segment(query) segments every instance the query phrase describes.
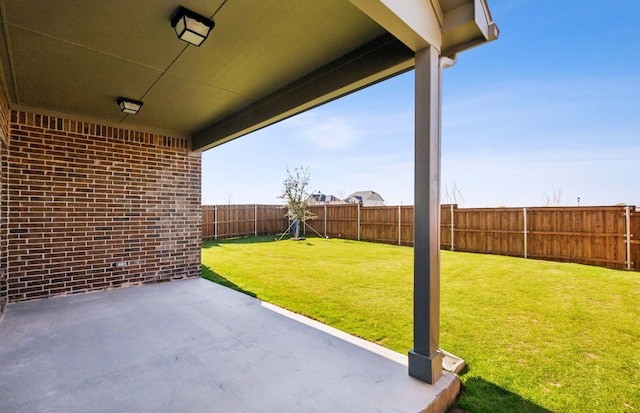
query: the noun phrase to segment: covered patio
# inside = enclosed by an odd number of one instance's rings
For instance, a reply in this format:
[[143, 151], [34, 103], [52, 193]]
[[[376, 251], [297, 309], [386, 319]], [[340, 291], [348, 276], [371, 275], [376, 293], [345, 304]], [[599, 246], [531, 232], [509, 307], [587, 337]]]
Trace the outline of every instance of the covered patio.
[[[369, 401], [387, 410], [411, 411], [444, 388], [457, 388], [457, 378], [442, 373], [442, 354], [439, 348], [439, 258], [441, 71], [457, 62], [457, 53], [496, 39], [499, 34], [485, 0], [384, 0], [262, 1], [237, 0], [101, 2], [50, 0], [0, 0], [1, 25], [0, 152], [2, 159], [0, 212], [0, 311], [4, 312], [1, 328], [0, 400], [3, 408], [100, 410], [108, 397], [114, 408], [146, 408], [156, 402], [186, 401], [180, 391], [221, 396], [219, 403], [264, 411], [252, 404], [256, 393], [261, 404], [272, 393], [269, 410], [306, 410], [307, 395], [318, 394], [320, 400]], [[404, 365], [285, 319], [253, 301], [207, 284], [200, 292], [200, 249], [201, 152], [411, 69], [416, 71], [415, 104], [415, 248], [414, 347], [408, 357], [408, 375], [434, 385], [430, 387], [406, 376]], [[188, 19], [201, 20], [194, 30], [215, 26], [199, 47], [177, 37]], [[233, 366], [213, 352], [200, 352], [203, 347], [234, 352]], [[117, 288], [192, 278], [180, 283], [110, 291]], [[247, 310], [238, 314], [238, 329], [226, 322], [238, 307]], [[195, 383], [217, 370], [205, 390]], [[184, 346], [185, 336], [201, 342], [198, 348]], [[188, 378], [183, 367], [191, 362], [198, 366]], [[299, 381], [290, 381], [298, 371], [306, 371]], [[14, 393], [29, 383], [29, 393]], [[157, 295], [135, 308], [146, 295]], [[163, 335], [169, 325], [176, 335]], [[275, 369], [280, 357], [287, 365]], [[65, 331], [75, 339], [64, 342]], [[271, 340], [258, 346], [257, 338]], [[225, 350], [224, 342], [238, 348]], [[194, 42], [195, 32], [185, 38]], [[180, 11], [189, 10], [182, 21]], [[376, 389], [383, 382], [386, 392]]]
[[400, 412], [439, 411], [456, 397], [460, 385], [454, 375], [448, 373], [432, 386], [406, 375], [407, 357], [203, 279], [182, 281], [11, 304], [0, 326], [0, 412], [110, 412], [125, 411], [148, 412]]

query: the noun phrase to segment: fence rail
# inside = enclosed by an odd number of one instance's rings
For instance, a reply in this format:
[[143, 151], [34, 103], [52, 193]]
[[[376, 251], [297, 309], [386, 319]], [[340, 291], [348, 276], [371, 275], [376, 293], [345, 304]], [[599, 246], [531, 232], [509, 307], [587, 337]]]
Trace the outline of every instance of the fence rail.
[[[441, 248], [456, 251], [464, 251], [581, 263], [619, 269], [640, 270], [640, 213], [635, 206], [589, 207], [481, 208], [459, 208], [455, 205], [441, 205]], [[311, 206], [310, 210], [318, 218], [305, 223], [303, 233], [342, 238], [405, 245], [413, 245], [413, 206], [362, 207], [356, 204]], [[202, 207], [202, 235], [204, 240], [263, 234], [275, 234], [285, 232], [289, 226], [285, 209], [279, 205], [218, 205]]]

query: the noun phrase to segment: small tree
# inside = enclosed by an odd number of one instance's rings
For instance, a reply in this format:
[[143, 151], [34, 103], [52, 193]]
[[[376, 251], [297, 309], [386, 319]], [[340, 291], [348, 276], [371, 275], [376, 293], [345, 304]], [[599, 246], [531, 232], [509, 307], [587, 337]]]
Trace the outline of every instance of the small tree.
[[295, 232], [294, 239], [299, 239], [300, 223], [316, 217], [310, 212], [306, 201], [309, 195], [307, 189], [310, 180], [309, 167], [297, 166], [292, 170], [287, 166], [287, 176], [283, 183], [283, 191], [282, 196], [286, 203], [287, 215], [295, 224]]

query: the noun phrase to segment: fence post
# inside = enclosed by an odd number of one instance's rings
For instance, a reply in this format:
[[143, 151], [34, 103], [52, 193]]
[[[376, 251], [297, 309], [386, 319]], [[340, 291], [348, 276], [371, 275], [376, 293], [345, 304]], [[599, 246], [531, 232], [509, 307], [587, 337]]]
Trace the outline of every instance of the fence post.
[[527, 241], [528, 230], [527, 227], [527, 207], [523, 208], [523, 223], [524, 231], [523, 229], [524, 241], [524, 246], [523, 244], [524, 251], [524, 255], [523, 253], [524, 258], [527, 258], [527, 248], [528, 250]]
[[630, 228], [631, 230], [630, 223], [630, 206], [625, 206], [626, 240], [626, 269], [631, 271], [631, 243]]
[[218, 237], [218, 208], [216, 204], [214, 207], [214, 239], [217, 239]]
[[324, 232], [325, 240], [327, 237], [327, 204], [324, 204]]
[[452, 203], [450, 206], [450, 218], [451, 216], [450, 233], [451, 243], [450, 250], [454, 252], [454, 230], [455, 226], [454, 225], [454, 206]]
[[398, 245], [401, 245], [401, 238], [402, 234], [401, 227], [401, 205], [398, 205]]
[[360, 213], [360, 205], [358, 202], [357, 207], [357, 240], [360, 240], [360, 218], [361, 220]]
[[258, 207], [256, 203], [254, 206], [254, 236], [257, 236], [257, 230], [258, 212]]

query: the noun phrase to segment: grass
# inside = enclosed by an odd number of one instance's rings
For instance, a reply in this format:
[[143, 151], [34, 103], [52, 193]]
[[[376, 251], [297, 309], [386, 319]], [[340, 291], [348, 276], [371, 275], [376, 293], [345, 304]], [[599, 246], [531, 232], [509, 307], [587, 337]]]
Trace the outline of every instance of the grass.
[[[456, 406], [471, 412], [640, 412], [640, 273], [609, 270], [597, 267], [496, 256], [441, 251], [441, 347], [465, 359], [469, 367], [460, 375], [465, 389]], [[273, 237], [253, 237], [204, 243], [202, 252], [203, 276], [212, 280], [305, 315], [405, 354], [412, 346], [412, 248], [335, 239], [273, 242]]]

